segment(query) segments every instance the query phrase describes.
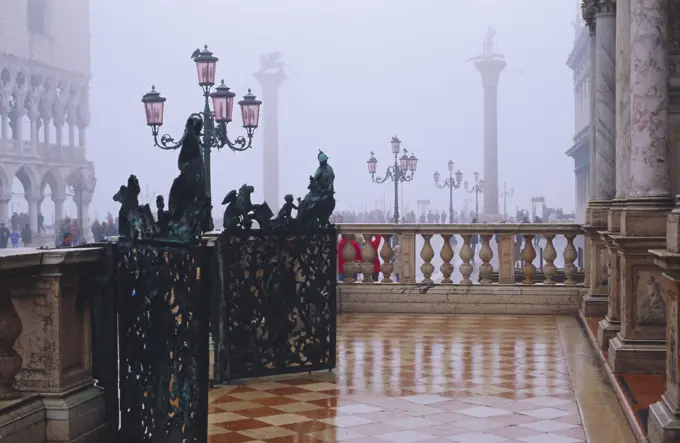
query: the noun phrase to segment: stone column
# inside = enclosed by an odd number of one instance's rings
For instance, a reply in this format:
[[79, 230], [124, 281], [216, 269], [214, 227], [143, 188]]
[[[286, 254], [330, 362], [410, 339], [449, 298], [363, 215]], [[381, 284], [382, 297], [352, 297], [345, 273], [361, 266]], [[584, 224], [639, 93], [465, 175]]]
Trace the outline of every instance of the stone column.
[[263, 192], [265, 201], [271, 206], [276, 207], [284, 196], [280, 194], [279, 187], [279, 143], [278, 120], [278, 102], [279, 90], [281, 85], [287, 77], [282, 67], [276, 70], [267, 70], [264, 65], [260, 72], [255, 73], [254, 77], [258, 80], [262, 87], [263, 101], [265, 105], [263, 108], [263, 121], [264, 125], [263, 132]]
[[[55, 219], [55, 223], [59, 223], [64, 218], [63, 207], [65, 200], [65, 198], [61, 197], [63, 198], [53, 196], [52, 199], [54, 203]], [[58, 242], [61, 239], [57, 239]]]
[[588, 292], [583, 297], [582, 310], [586, 317], [604, 317], [607, 311], [608, 275], [608, 253], [599, 232], [606, 232], [609, 207], [615, 193], [615, 143], [614, 139], [615, 123], [615, 70], [616, 28], [615, 5], [614, 0], [586, 0], [583, 5], [584, 18], [590, 30], [590, 76], [591, 80], [590, 101], [591, 114], [590, 127], [590, 176], [589, 203], [586, 215], [585, 231], [587, 235], [586, 245], [590, 275]]
[[484, 164], [483, 221], [500, 221], [499, 209], [498, 178], [498, 124], [497, 120], [498, 86], [500, 74], [507, 64], [500, 54], [484, 54], [474, 63], [481, 75], [483, 88], [484, 102]]
[[55, 129], [55, 144], [59, 146], [63, 146], [63, 128], [65, 121], [64, 122], [63, 112], [58, 112], [53, 116], [53, 121]]
[[9, 204], [11, 200], [11, 197], [0, 196], [0, 223], [4, 223], [7, 227], [8, 226], [9, 220]]
[[9, 106], [3, 103], [0, 103], [0, 153], [5, 153], [7, 150], [7, 142], [10, 138], [9, 123], [9, 113], [10, 111]]
[[608, 251], [609, 271], [608, 286], [609, 290], [607, 316], [599, 323], [598, 334], [598, 342], [603, 350], [608, 350], [610, 341], [620, 330], [620, 266], [619, 251], [614, 240], [610, 236], [620, 234], [620, 222], [622, 206], [627, 192], [630, 150], [630, 14], [631, 0], [618, 0], [616, 14], [616, 165], [615, 172], [616, 194], [608, 213], [608, 235], [603, 236]]
[[[667, 216], [666, 248], [650, 251], [655, 259], [655, 263], [663, 270], [662, 286], [664, 299], [666, 303], [666, 357], [665, 362], [666, 390], [659, 402], [652, 404], [649, 409], [648, 434], [650, 443], [672, 443], [680, 441], [680, 380], [677, 375], [680, 368], [680, 337], [679, 333], [680, 319], [678, 307], [678, 296], [680, 292], [680, 197], [676, 197], [675, 209]], [[680, 13], [679, 1], [668, 9]]]
[[630, 29], [630, 153], [629, 179], [626, 186], [625, 205], [621, 211], [620, 235], [612, 237], [620, 250], [620, 276], [621, 330], [610, 342], [608, 360], [613, 371], [619, 373], [634, 372], [663, 373], [666, 367], [665, 358], [666, 318], [665, 305], [661, 292], [662, 275], [648, 251], [665, 247], [667, 215], [672, 206], [672, 201], [669, 197], [669, 122], [668, 91], [669, 75], [666, 8], [668, 0], [631, 0], [630, 13], [631, 22]]
[[27, 194], [26, 199], [28, 203], [28, 208], [29, 222], [30, 228], [33, 233], [37, 232], [38, 222], [37, 224], [38, 216], [38, 196], [28, 195]]

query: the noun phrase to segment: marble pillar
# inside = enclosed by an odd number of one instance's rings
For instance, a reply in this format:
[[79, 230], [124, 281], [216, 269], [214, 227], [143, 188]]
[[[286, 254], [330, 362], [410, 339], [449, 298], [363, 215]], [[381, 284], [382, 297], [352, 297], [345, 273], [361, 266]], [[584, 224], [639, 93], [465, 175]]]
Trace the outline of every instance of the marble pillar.
[[666, 241], [667, 216], [673, 205], [669, 195], [669, 129], [668, 89], [669, 75], [667, 33], [666, 0], [631, 0], [630, 11], [631, 22], [630, 29], [630, 138], [629, 179], [626, 185], [625, 205], [621, 211], [619, 235], [612, 236], [619, 249], [621, 275], [620, 280], [621, 330], [610, 341], [608, 358], [612, 371], [620, 373], [632, 372], [665, 373], [666, 310], [661, 288], [662, 280], [661, 271], [655, 264], [648, 250], [664, 248]]
[[[52, 198], [54, 205], [54, 211], [55, 223], [60, 223], [64, 218], [64, 211], [63, 207], [64, 207], [65, 197], [57, 197], [53, 196]], [[58, 242], [61, 239], [57, 239]]]
[[484, 167], [483, 220], [488, 221], [500, 221], [499, 209], [498, 176], [498, 89], [500, 75], [507, 64], [500, 54], [483, 54], [474, 64], [482, 76], [484, 103], [484, 124], [483, 128], [484, 134]]
[[[680, 441], [680, 385], [677, 374], [680, 369], [679, 349], [680, 337], [679, 333], [680, 319], [678, 306], [680, 290], [680, 198], [676, 197], [675, 208], [667, 217], [665, 250], [651, 251], [655, 258], [655, 262], [663, 271], [662, 285], [666, 309], [666, 356], [665, 360], [666, 390], [659, 402], [652, 404], [649, 409], [648, 432], [650, 443], [670, 443]], [[657, 11], [663, 13], [663, 7], [667, 6], [668, 33], [667, 38], [669, 70], [669, 108], [670, 112], [669, 145], [675, 147], [680, 141], [680, 26], [680, 0], [667, 0], [659, 3]], [[677, 154], [677, 148], [675, 153], [671, 152], [670, 162], [678, 161], [671, 156]], [[677, 181], [675, 186], [674, 190], [678, 190]]]
[[666, 240], [666, 248], [650, 251], [655, 259], [655, 263], [663, 270], [662, 287], [663, 298], [666, 304], [666, 357], [665, 361], [666, 389], [660, 400], [649, 407], [648, 434], [650, 443], [672, 443], [680, 441], [680, 386], [678, 375], [680, 369], [679, 350], [680, 337], [679, 332], [680, 319], [678, 307], [678, 296], [680, 292], [680, 197], [676, 197], [675, 209], [668, 215], [667, 222], [668, 226]]
[[603, 350], [608, 350], [610, 341], [620, 330], [620, 260], [616, 243], [608, 236], [620, 234], [620, 222], [623, 199], [627, 194], [627, 190], [630, 150], [630, 15], [630, 0], [618, 0], [616, 12], [616, 84], [615, 88], [616, 100], [616, 136], [615, 143], [616, 157], [615, 180], [616, 194], [609, 209], [607, 234], [603, 238], [607, 246], [609, 265], [608, 292], [608, 303], [607, 316], [599, 323], [598, 332], [598, 342]]
[[26, 199], [28, 203], [28, 209], [29, 223], [31, 232], [36, 233], [38, 230], [38, 196], [27, 196]]
[[253, 75], [261, 85], [264, 105], [263, 109], [263, 189], [264, 199], [271, 207], [276, 207], [283, 198], [279, 190], [279, 155], [278, 106], [279, 91], [281, 85], [287, 77], [282, 67], [276, 70], [266, 70], [264, 65], [261, 70]]
[[597, 4], [598, 8], [595, 13], [596, 31], [596, 55], [595, 96], [595, 133], [596, 141], [595, 160], [596, 178], [594, 199], [603, 201], [613, 199], [616, 193], [615, 170], [616, 155], [615, 148], [615, 79], [616, 39], [616, 20], [614, 0], [599, 0]]

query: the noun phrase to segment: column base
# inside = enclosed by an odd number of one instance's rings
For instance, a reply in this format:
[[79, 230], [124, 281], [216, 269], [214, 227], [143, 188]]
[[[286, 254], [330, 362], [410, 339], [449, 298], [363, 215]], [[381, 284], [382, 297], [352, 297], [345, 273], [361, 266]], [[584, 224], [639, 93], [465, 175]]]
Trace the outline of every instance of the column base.
[[617, 373], [634, 373], [657, 374], [664, 374], [666, 367], [666, 347], [664, 342], [654, 341], [627, 341], [623, 339], [618, 334], [609, 341], [608, 360], [612, 372]]
[[103, 391], [93, 386], [89, 386], [61, 394], [43, 394], [42, 399], [45, 409], [46, 427], [45, 431], [46, 443], [66, 442], [79, 443], [101, 443], [108, 438], [108, 428], [105, 422], [105, 408]]
[[664, 395], [660, 401], [653, 404], [649, 407], [648, 428], [648, 437], [650, 443], [675, 443], [680, 441], [680, 410], [673, 410], [666, 400]]
[[601, 318], [607, 315], [608, 309], [608, 299], [607, 295], [594, 294], [590, 292], [586, 292], [581, 301], [581, 309], [585, 317], [592, 317]]
[[621, 329], [621, 322], [617, 320], [610, 320], [608, 316], [601, 320], [598, 325], [597, 339], [598, 345], [602, 351], [609, 351], [609, 344], [610, 340], [617, 336], [617, 335]]
[[38, 395], [34, 395], [12, 401], [0, 402], [0, 441], [8, 443], [17, 443], [44, 442], [45, 434], [44, 406]]

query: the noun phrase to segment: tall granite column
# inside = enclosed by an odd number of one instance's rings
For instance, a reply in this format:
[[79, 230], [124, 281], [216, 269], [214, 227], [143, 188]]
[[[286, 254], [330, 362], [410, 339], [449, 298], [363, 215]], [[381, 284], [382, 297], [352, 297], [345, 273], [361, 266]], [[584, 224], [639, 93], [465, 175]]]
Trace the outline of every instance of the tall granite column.
[[665, 369], [666, 310], [661, 288], [661, 271], [655, 264], [649, 249], [665, 248], [667, 216], [673, 205], [670, 195], [669, 176], [669, 109], [668, 98], [669, 75], [667, 29], [667, 0], [631, 0], [630, 121], [630, 133], [631, 141], [629, 179], [620, 221], [620, 235], [612, 236], [620, 251], [620, 274], [621, 331], [610, 341], [608, 358], [613, 371], [620, 373], [632, 372], [663, 373]]
[[629, 179], [630, 137], [630, 29], [631, 22], [630, 15], [631, 0], [617, 0], [616, 13], [616, 143], [616, 168], [615, 172], [616, 194], [609, 210], [607, 233], [603, 233], [602, 237], [606, 244], [608, 252], [609, 269], [608, 288], [608, 308], [606, 317], [599, 323], [598, 334], [598, 343], [604, 351], [609, 349], [609, 341], [620, 331], [620, 286], [619, 251], [611, 236], [620, 234], [620, 218]]
[[584, 228], [587, 236], [588, 289], [583, 298], [582, 305], [583, 314], [588, 317], [604, 317], [607, 312], [608, 296], [608, 269], [609, 255], [600, 233], [607, 230], [608, 213], [611, 202], [615, 195], [615, 73], [616, 27], [615, 4], [614, 0], [585, 0], [583, 4], [583, 17], [590, 30], [591, 80], [594, 75], [591, 87], [590, 156], [590, 178], [589, 201]]
[[[486, 48], [483, 54], [476, 58], [474, 65], [481, 74], [484, 98], [484, 137], [484, 190], [483, 194], [484, 202], [483, 220], [492, 222], [502, 220], [499, 213], [498, 174], [498, 123], [497, 119], [498, 109], [498, 87], [500, 74], [507, 65], [502, 55], [491, 52], [491, 48]], [[494, 41], [490, 40], [487, 42], [491, 45]]]
[[270, 69], [263, 63], [262, 69], [253, 76], [260, 82], [262, 89], [263, 101], [265, 105], [263, 108], [263, 189], [264, 199], [273, 207], [279, 204], [282, 198], [279, 191], [279, 143], [278, 120], [278, 97], [280, 86], [286, 78], [282, 63], [275, 69]]

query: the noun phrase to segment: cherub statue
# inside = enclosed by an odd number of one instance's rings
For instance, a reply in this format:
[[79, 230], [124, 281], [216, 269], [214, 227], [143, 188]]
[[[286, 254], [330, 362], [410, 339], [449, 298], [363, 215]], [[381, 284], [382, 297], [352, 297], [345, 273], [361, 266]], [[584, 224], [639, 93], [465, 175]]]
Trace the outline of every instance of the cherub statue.
[[[294, 202], [294, 198], [292, 194], [287, 194], [284, 198], [284, 203], [278, 213], [277, 217], [273, 220], [272, 225], [279, 229], [289, 227], [294, 220], [292, 216], [292, 209], [298, 210], [298, 206], [296, 206]], [[300, 200], [298, 197], [298, 203]]]

